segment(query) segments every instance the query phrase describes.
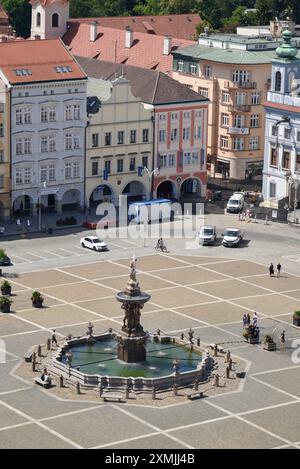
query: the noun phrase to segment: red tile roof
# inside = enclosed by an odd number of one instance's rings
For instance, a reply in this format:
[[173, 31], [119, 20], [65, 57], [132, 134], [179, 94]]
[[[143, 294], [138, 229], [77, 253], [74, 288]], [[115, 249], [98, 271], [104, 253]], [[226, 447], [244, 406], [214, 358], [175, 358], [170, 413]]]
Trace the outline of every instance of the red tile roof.
[[[10, 83], [15, 84], [48, 81], [57, 81], [79, 79], [84, 79], [86, 76], [78, 64], [64, 45], [60, 39], [52, 39], [48, 40], [26, 40], [0, 43], [0, 69]], [[58, 73], [54, 67], [70, 67], [70, 71], [66, 73]], [[18, 75], [15, 70], [23, 70], [30, 72]]]
[[[97, 39], [93, 42], [90, 41], [90, 25], [85, 23], [74, 23], [64, 36], [63, 40], [70, 48], [72, 54], [107, 61], [126, 64], [146, 68], [153, 68], [166, 73], [172, 71], [172, 55], [163, 55], [163, 43], [164, 37], [160, 36], [137, 32], [133, 32], [133, 44], [131, 48], [125, 48], [125, 31], [121, 30], [98, 26], [97, 31]], [[187, 45], [195, 44], [196, 42], [182, 39], [172, 39], [172, 52], [180, 47]]]
[[3, 19], [8, 21], [9, 17], [6, 11], [3, 7], [4, 6], [0, 5], [0, 19], [3, 20]]
[[110, 17], [86, 18], [79, 18], [71, 19], [70, 22], [72, 28], [72, 22], [79, 23], [89, 23], [96, 20], [100, 26], [116, 29], [125, 30], [128, 26], [135, 32], [154, 34], [162, 36], [167, 35], [172, 37], [190, 40], [194, 40], [196, 25], [202, 21], [198, 13], [192, 14], [171, 15], [155, 16], [144, 16]]
[[[39, 3], [43, 6], [51, 5], [53, 3], [57, 2], [58, 0], [38, 0]], [[36, 3], [38, 1], [36, 0], [30, 0], [29, 3], [32, 4]], [[60, 0], [63, 3], [67, 3], [68, 0]]]

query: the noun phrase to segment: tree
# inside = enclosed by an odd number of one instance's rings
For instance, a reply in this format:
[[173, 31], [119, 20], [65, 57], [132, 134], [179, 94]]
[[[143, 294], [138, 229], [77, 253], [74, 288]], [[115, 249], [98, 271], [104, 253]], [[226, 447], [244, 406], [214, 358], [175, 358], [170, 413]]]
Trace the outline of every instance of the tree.
[[272, 0], [257, 0], [255, 5], [257, 21], [259, 25], [268, 25], [274, 14], [272, 11]]
[[2, 5], [8, 13], [10, 18], [10, 22], [12, 26], [16, 31], [17, 35], [26, 38], [30, 36], [31, 22], [31, 7], [28, 0], [2, 0]]

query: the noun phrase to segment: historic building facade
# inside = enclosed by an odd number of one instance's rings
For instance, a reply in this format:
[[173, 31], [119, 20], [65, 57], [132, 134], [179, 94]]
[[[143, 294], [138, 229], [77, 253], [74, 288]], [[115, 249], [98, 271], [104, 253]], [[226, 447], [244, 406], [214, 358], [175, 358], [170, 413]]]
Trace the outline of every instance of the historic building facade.
[[[10, 106], [10, 139], [11, 209], [13, 213], [30, 212], [35, 215], [39, 205], [48, 210], [54, 210], [60, 213], [63, 207], [84, 207], [84, 177], [86, 110], [86, 77], [77, 63], [66, 49], [60, 39], [40, 41], [17, 41], [0, 45], [1, 85], [9, 92]], [[13, 66], [10, 57], [15, 57]]]
[[290, 43], [293, 36], [292, 31], [286, 30], [282, 35], [285, 43], [276, 49], [276, 57], [272, 62], [272, 78], [271, 89], [268, 93], [267, 100], [264, 104], [266, 113], [264, 163], [263, 193], [265, 204], [273, 207], [288, 206], [292, 209], [297, 208], [300, 201], [300, 84], [300, 60], [297, 56], [297, 49]]

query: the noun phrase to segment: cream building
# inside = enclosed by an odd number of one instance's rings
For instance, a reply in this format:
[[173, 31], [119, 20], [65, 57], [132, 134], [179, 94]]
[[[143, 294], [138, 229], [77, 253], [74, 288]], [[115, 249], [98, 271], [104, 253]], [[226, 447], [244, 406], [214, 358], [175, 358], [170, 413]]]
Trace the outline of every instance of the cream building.
[[119, 195], [126, 194], [129, 201], [145, 199], [150, 197], [151, 187], [151, 179], [145, 168], [152, 169], [153, 139], [153, 130], [152, 112], [145, 108], [140, 98], [136, 97], [132, 94], [131, 87], [127, 79], [120, 77], [111, 80], [104, 80], [90, 77], [88, 81], [87, 93], [88, 97], [88, 123], [86, 139], [86, 206], [96, 205], [103, 201], [109, 201], [118, 206]]
[[11, 187], [10, 180], [10, 105], [10, 95], [2, 82], [0, 80], [0, 221], [2, 220], [9, 219], [11, 199], [10, 192]]
[[271, 61], [275, 56], [275, 50], [278, 45], [277, 40], [268, 40], [234, 35], [206, 34], [199, 36], [199, 44], [176, 50], [173, 54], [173, 78], [202, 94], [210, 99], [208, 123], [208, 145], [207, 150], [210, 173], [212, 177], [222, 177], [242, 180], [246, 178], [255, 179], [262, 179], [262, 174], [264, 155], [264, 111], [263, 104], [267, 97], [267, 93], [271, 83]]

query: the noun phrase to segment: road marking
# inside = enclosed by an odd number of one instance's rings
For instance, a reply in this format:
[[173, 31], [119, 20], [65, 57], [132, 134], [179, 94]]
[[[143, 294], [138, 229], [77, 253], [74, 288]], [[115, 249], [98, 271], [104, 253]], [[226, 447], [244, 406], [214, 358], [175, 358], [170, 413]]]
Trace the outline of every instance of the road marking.
[[[80, 256], [80, 254], [76, 253], [75, 253], [67, 249], [63, 248], [59, 248], [59, 250], [63, 251], [72, 255], [73, 256]], [[69, 256], [68, 256], [66, 257], [71, 257]]]
[[[52, 257], [53, 255], [58, 257], [60, 258], [64, 258], [65, 256], [60, 255], [55, 252], [50, 251], [46, 250], [43, 250], [43, 252], [45, 252], [51, 255]], [[52, 260], [50, 259], [52, 258], [48, 259], [46, 260]]]

